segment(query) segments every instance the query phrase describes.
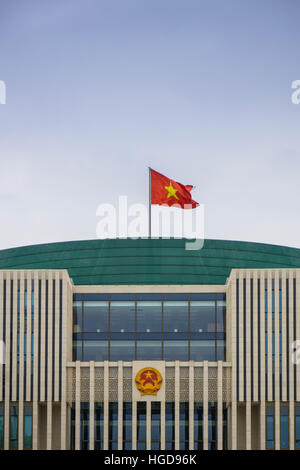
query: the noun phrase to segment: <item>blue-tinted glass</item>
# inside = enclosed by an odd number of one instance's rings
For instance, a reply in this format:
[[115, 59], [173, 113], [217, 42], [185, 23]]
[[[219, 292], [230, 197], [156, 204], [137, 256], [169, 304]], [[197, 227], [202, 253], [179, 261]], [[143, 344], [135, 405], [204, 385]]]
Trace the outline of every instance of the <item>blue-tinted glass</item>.
[[[159, 449], [160, 447], [160, 442], [161, 420], [161, 413], [160, 402], [152, 402], [151, 405], [151, 449]], [[155, 440], [158, 445], [155, 445]]]
[[108, 342], [106, 341], [84, 341], [83, 344], [84, 353], [83, 360], [86, 361], [96, 361], [101, 362], [105, 360], [108, 360]]
[[80, 405], [80, 446], [81, 450], [88, 450], [89, 448], [89, 402], [81, 402]]
[[164, 301], [163, 310], [163, 325], [164, 331], [169, 332], [184, 332], [188, 331], [188, 301], [179, 301], [175, 300], [173, 301]]
[[217, 356], [216, 360], [220, 360], [224, 361], [225, 359], [225, 341], [223, 340], [218, 340], [216, 341], [217, 351]]
[[112, 332], [135, 332], [135, 305], [134, 301], [113, 301], [110, 305], [110, 328]]
[[[190, 300], [193, 301], [215, 301], [216, 295], [216, 294], [212, 293], [201, 293], [197, 294], [190, 294]], [[223, 300], [223, 297], [220, 297], [219, 300]], [[224, 296], [223, 295], [223, 294], [217, 294], [218, 295]]]
[[160, 332], [162, 327], [161, 320], [162, 322], [162, 306], [161, 301], [154, 301], [150, 302], [144, 301], [137, 301], [137, 332]]
[[[117, 441], [118, 439], [118, 403], [116, 402], [110, 402], [109, 405], [109, 441]], [[113, 449], [113, 446], [110, 446], [111, 449]]]
[[213, 340], [192, 340], [190, 343], [190, 359], [198, 362], [206, 360], [209, 361], [215, 361], [215, 341]]
[[221, 332], [225, 331], [226, 321], [226, 305], [225, 301], [217, 301], [217, 316], [216, 320], [217, 324], [216, 327], [216, 331]]
[[161, 341], [157, 340], [138, 340], [137, 343], [137, 360], [161, 360], [162, 358], [162, 345]]
[[198, 450], [202, 450], [203, 448], [203, 405], [204, 404], [195, 402], [194, 405], [194, 439], [196, 446], [195, 444], [195, 449]]
[[130, 402], [124, 402], [123, 405], [123, 449], [131, 449], [132, 443], [132, 403]]
[[96, 301], [84, 301], [84, 332], [95, 332], [102, 333], [108, 331], [108, 301]]
[[209, 402], [208, 407], [208, 446], [209, 450], [215, 450], [217, 447], [216, 442], [217, 444], [217, 418], [216, 420], [217, 412], [217, 404], [214, 402]]
[[295, 447], [296, 449], [300, 449], [300, 406], [296, 406], [295, 409]]
[[103, 449], [104, 429], [104, 407], [102, 402], [95, 402], [95, 409], [94, 413], [95, 417], [95, 430], [94, 434], [95, 444], [95, 450], [101, 450]]
[[10, 449], [17, 449], [18, 447], [18, 408], [15, 406], [11, 406], [10, 411]]
[[26, 406], [24, 408], [24, 449], [31, 449], [32, 447], [32, 407]]
[[80, 340], [73, 340], [73, 361], [79, 360], [81, 361], [83, 360], [82, 355], [82, 341]]
[[[175, 441], [175, 409], [174, 402], [166, 402], [165, 407], [165, 438], [167, 444], [167, 441]], [[169, 450], [170, 450], [174, 447], [169, 447], [168, 451]]]
[[280, 420], [281, 420], [280, 424], [281, 428], [280, 432], [281, 446], [282, 449], [288, 449], [289, 447], [289, 420], [288, 416], [289, 412], [288, 406], [282, 406], [280, 410], [281, 412]]
[[173, 341], [164, 341], [164, 360], [169, 361], [179, 360], [183, 361], [187, 361], [188, 359], [188, 342], [186, 341], [179, 341], [175, 340]]
[[134, 341], [129, 341], [125, 340], [121, 341], [114, 340], [110, 342], [110, 360], [113, 361], [117, 361], [121, 360], [126, 361], [130, 361], [134, 360], [135, 352], [135, 348]]
[[[180, 431], [179, 429], [180, 435], [180, 442], [184, 441], [188, 442], [189, 440], [189, 403], [187, 402], [181, 402], [180, 405]], [[185, 445], [181, 448], [185, 449]]]
[[137, 402], [137, 449], [140, 450], [145, 450], [146, 448], [146, 402]]
[[4, 445], [4, 409], [3, 405], [0, 405], [0, 449], [3, 449]]
[[266, 411], [266, 449], [270, 449], [274, 448], [274, 406], [267, 406]]
[[82, 330], [82, 302], [80, 301], [74, 301], [73, 304], [73, 333], [80, 333]]
[[216, 332], [215, 319], [215, 301], [191, 301], [190, 306], [190, 325], [191, 331], [202, 333], [203, 332]]

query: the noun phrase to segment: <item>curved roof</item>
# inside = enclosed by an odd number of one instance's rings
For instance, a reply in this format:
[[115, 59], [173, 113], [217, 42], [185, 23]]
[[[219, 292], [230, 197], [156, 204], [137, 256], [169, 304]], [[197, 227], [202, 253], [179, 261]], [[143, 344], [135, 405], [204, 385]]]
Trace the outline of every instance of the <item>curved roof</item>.
[[300, 249], [259, 243], [215, 240], [205, 240], [202, 250], [188, 251], [185, 248], [186, 239], [110, 239], [101, 240], [74, 241], [37, 245], [8, 249], [0, 251], [0, 269], [67, 269], [74, 283], [78, 285], [161, 284], [225, 284], [232, 268], [291, 268], [300, 267]]

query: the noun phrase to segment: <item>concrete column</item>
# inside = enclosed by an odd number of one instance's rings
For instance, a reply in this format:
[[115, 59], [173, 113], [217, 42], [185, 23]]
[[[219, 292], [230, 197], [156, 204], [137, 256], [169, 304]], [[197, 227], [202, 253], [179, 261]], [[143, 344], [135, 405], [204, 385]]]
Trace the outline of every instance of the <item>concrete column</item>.
[[90, 411], [89, 410], [90, 418], [89, 439], [89, 448], [90, 450], [94, 450], [94, 446], [95, 426], [95, 362], [91, 360], [90, 365], [90, 401], [89, 405]]
[[204, 360], [203, 373], [203, 449], [206, 450], [208, 449], [208, 362]]

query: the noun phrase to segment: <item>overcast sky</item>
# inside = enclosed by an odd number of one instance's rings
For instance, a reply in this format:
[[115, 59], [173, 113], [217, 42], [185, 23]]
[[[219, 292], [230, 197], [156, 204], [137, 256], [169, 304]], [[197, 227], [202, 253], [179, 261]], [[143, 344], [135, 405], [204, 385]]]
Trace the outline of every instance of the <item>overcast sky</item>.
[[300, 105], [291, 104], [292, 82], [300, 78], [300, 0], [10, 0], [0, 0], [0, 78], [7, 86], [6, 104], [0, 106], [0, 249], [36, 243], [96, 238], [96, 207], [102, 203], [117, 203], [118, 195], [128, 195], [129, 203], [146, 203], [148, 199], [148, 165], [181, 183], [197, 185], [192, 197], [205, 205], [205, 237], [255, 241], [300, 247], [300, 219], [299, 215], [300, 183]]

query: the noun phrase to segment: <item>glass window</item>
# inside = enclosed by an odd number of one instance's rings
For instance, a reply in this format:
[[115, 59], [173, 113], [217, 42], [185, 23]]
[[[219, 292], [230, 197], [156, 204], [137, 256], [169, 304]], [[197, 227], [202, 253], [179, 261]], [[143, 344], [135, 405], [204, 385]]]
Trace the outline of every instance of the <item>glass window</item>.
[[168, 295], [164, 295], [163, 312], [163, 326], [164, 332], [170, 332], [174, 333], [181, 332], [188, 332], [188, 300], [176, 300], [176, 296]]
[[112, 332], [135, 332], [135, 304], [134, 300], [132, 301], [120, 300], [118, 301], [111, 301], [110, 308], [110, 328]]
[[266, 448], [269, 449], [273, 449], [274, 447], [274, 405], [270, 405], [266, 407]]
[[146, 450], [146, 402], [137, 402], [137, 450]]
[[94, 423], [95, 429], [94, 427], [95, 450], [103, 450], [104, 428], [104, 407], [103, 402], [95, 402], [94, 414], [95, 418], [95, 425]]
[[152, 402], [151, 405], [151, 449], [154, 450], [158, 450], [160, 449], [161, 431], [161, 406], [160, 402]]
[[109, 405], [109, 449], [112, 450], [117, 450], [118, 448], [118, 403], [116, 402], [110, 402]]
[[78, 333], [82, 332], [82, 302], [81, 300], [77, 300], [73, 302], [73, 333]]
[[216, 450], [217, 448], [217, 403], [213, 402], [209, 402], [208, 405], [208, 450]]
[[134, 341], [128, 341], [124, 340], [116, 341], [115, 340], [110, 342], [110, 361], [116, 361], [121, 360], [126, 361], [130, 361], [134, 360], [135, 354], [135, 345]]
[[138, 298], [137, 305], [137, 332], [145, 332], [149, 333], [154, 332], [161, 332], [162, 326], [162, 304], [161, 300], [151, 301], [145, 301]]
[[190, 342], [190, 356], [191, 360], [198, 361], [198, 362], [206, 360], [211, 361], [215, 361], [215, 341], [213, 340], [194, 340]]
[[281, 449], [288, 449], [289, 447], [289, 407], [287, 406], [281, 406], [280, 411], [280, 433], [281, 445]]
[[16, 406], [11, 406], [10, 409], [10, 449], [18, 449], [18, 407]]
[[226, 361], [225, 360], [225, 341], [223, 340], [217, 340], [216, 343], [216, 349], [217, 355], [216, 360]]
[[123, 450], [131, 450], [132, 446], [132, 403], [130, 402], [124, 402], [123, 405]]
[[87, 332], [108, 333], [108, 300], [94, 300], [92, 301], [84, 301], [84, 331]]
[[96, 361], [101, 362], [107, 360], [108, 360], [108, 342], [106, 341], [95, 341], [85, 340], [83, 343], [83, 360], [86, 361]]
[[32, 447], [32, 407], [30, 406], [25, 406], [24, 409], [24, 449], [31, 449]]
[[147, 340], [143, 341], [138, 339], [137, 344], [137, 360], [161, 360], [162, 358], [162, 342], [158, 340]]
[[187, 402], [180, 402], [180, 430], [179, 428], [180, 436], [180, 450], [188, 450], [189, 448], [189, 403]]
[[73, 361], [80, 360], [78, 361], [82, 361], [83, 359], [82, 355], [83, 343], [81, 340], [73, 340]]
[[89, 450], [89, 402], [81, 402], [80, 405], [80, 446], [81, 450]]
[[165, 407], [165, 446], [166, 450], [174, 450], [175, 448], [175, 406], [174, 402], [166, 402]]
[[179, 360], [182, 361], [187, 361], [188, 359], [188, 341], [183, 341], [172, 340], [168, 341], [164, 341], [164, 360], [169, 361]]
[[295, 447], [296, 449], [300, 449], [300, 406], [295, 405]]
[[4, 445], [4, 406], [2, 405], [0, 405], [0, 449], [3, 449]]
[[205, 332], [216, 332], [215, 317], [215, 300], [208, 300], [202, 301], [196, 300], [192, 300], [190, 304], [190, 327], [192, 332], [196, 332], [200, 333]]
[[217, 321], [216, 330], [218, 332], [223, 332], [225, 331], [226, 321], [226, 301], [224, 300], [217, 300], [217, 304], [216, 311], [217, 315], [216, 316], [216, 323]]
[[203, 403], [194, 402], [194, 450], [202, 450], [203, 448]]

